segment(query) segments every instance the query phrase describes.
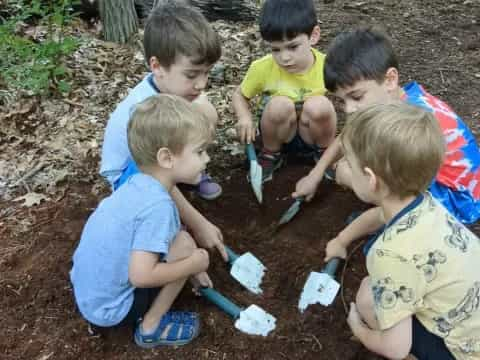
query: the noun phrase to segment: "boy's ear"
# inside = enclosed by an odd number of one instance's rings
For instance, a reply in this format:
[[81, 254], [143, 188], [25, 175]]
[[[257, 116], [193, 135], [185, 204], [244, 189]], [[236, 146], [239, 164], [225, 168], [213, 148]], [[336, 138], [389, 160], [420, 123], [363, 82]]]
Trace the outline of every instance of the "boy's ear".
[[370, 191], [373, 192], [374, 192], [379, 189], [378, 188], [379, 183], [379, 179], [370, 167], [364, 167], [364, 171], [367, 175], [369, 179], [368, 181], [369, 183]]
[[373, 193], [380, 194], [378, 195], [383, 196], [389, 192], [388, 188], [381, 178], [376, 175], [371, 168], [365, 166], [364, 170], [368, 176], [369, 178], [369, 182], [370, 192]]
[[164, 147], [161, 147], [157, 152], [156, 158], [157, 162], [158, 165], [162, 168], [167, 169], [171, 169], [173, 166], [173, 157], [171, 152], [168, 148]]
[[320, 38], [321, 33], [320, 28], [317, 24], [313, 29], [311, 34], [310, 37], [310, 45], [312, 46], [316, 45]]
[[154, 73], [155, 76], [163, 76], [165, 69], [159, 62], [157, 58], [158, 57], [153, 56], [148, 60], [148, 64], [151, 72]]
[[391, 67], [387, 69], [385, 76], [385, 84], [387, 88], [387, 90], [392, 92], [398, 90], [399, 82], [399, 75], [398, 71], [395, 67]]

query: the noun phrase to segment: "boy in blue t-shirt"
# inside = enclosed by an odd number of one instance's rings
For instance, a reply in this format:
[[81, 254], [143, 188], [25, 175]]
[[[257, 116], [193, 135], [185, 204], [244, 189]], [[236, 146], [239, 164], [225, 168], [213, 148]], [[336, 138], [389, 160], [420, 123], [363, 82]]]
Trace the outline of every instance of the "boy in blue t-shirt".
[[[126, 131], [132, 110], [135, 105], [150, 96], [160, 93], [164, 93], [178, 95], [195, 104], [198, 111], [206, 115], [206, 119], [216, 124], [218, 117], [215, 109], [203, 92], [207, 84], [209, 72], [213, 65], [221, 57], [221, 45], [218, 37], [202, 14], [196, 10], [181, 2], [168, 1], [156, 6], [152, 11], [147, 21], [144, 32], [144, 40], [145, 58], [151, 72], [141, 81], [117, 107], [111, 115], [107, 125], [103, 144], [100, 174], [108, 180], [114, 190], [118, 189], [131, 174], [138, 172], [136, 165], [132, 158], [127, 145]], [[195, 192], [203, 199], [212, 200], [218, 198], [222, 192], [222, 188], [203, 171], [201, 180], [195, 188]]]
[[197, 313], [172, 311], [170, 307], [182, 289], [187, 279], [191, 278], [195, 286], [213, 286], [206, 272], [209, 264], [209, 257], [206, 250], [198, 248], [194, 239], [180, 226], [180, 213], [188, 226], [189, 214], [187, 209], [177, 207], [170, 194], [176, 191], [176, 183], [198, 184], [209, 160], [206, 147], [214, 135], [214, 125], [203, 117], [192, 104], [177, 96], [163, 94], [150, 97], [137, 105], [128, 126], [128, 142], [131, 154], [140, 171], [128, 178], [123, 186], [101, 202], [86, 223], [80, 242], [73, 256], [73, 266], [70, 274], [77, 306], [85, 319], [96, 326], [105, 327], [128, 325], [135, 326], [135, 342], [142, 347], [151, 347], [159, 345], [181, 345], [189, 342], [196, 337], [199, 331], [199, 319]]

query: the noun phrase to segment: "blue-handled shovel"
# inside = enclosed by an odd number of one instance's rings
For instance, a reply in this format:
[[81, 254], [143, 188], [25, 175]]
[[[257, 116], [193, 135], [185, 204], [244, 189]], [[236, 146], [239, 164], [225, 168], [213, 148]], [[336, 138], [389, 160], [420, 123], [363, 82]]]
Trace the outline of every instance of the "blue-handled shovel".
[[200, 293], [208, 300], [232, 317], [235, 321], [235, 327], [241, 331], [251, 335], [259, 335], [266, 336], [276, 327], [276, 319], [271, 315], [256, 305], [251, 305], [245, 309], [241, 308], [237, 305], [222, 295], [217, 291], [211, 288], [201, 288]]
[[321, 272], [311, 272], [304, 286], [299, 302], [298, 306], [302, 314], [308, 306], [312, 304], [319, 303], [324, 306], [329, 306], [334, 300], [340, 288], [340, 284], [334, 279], [334, 275], [340, 262], [340, 258], [332, 258], [326, 265]]
[[252, 143], [246, 144], [246, 151], [247, 157], [250, 163], [249, 178], [252, 188], [257, 199], [261, 205], [263, 199], [262, 188], [262, 168], [258, 163], [256, 154], [255, 149]]
[[301, 196], [297, 198], [296, 199], [292, 205], [287, 209], [280, 219], [278, 223], [279, 226], [287, 223], [299, 212], [301, 204], [304, 202], [305, 198], [304, 196]]
[[249, 252], [239, 255], [237, 254], [227, 246], [225, 246], [228, 257], [228, 261], [231, 266], [230, 274], [241, 284], [250, 291], [256, 294], [261, 294], [262, 290], [260, 287], [266, 268], [258, 259]]

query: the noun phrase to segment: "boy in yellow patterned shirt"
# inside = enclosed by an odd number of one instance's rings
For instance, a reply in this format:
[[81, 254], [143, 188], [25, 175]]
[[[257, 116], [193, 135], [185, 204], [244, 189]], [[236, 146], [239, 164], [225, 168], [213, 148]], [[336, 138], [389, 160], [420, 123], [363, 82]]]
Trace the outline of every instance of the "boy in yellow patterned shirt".
[[258, 109], [261, 113], [259, 129], [262, 137], [263, 147], [258, 156], [259, 162], [263, 169], [263, 181], [272, 180], [273, 172], [283, 164], [283, 153], [288, 152], [301, 153], [317, 161], [323, 150], [333, 142], [336, 130], [336, 115], [333, 105], [324, 95], [326, 91], [323, 76], [323, 71], [325, 55], [312, 48], [320, 39], [320, 29], [317, 23], [315, 7], [312, 0], [266, 0], [263, 5], [260, 20], [260, 30], [263, 40], [270, 45], [272, 53], [252, 63], [244, 79], [233, 95], [233, 107], [238, 118], [237, 130], [241, 143], [249, 143], [255, 140], [256, 127], [248, 102], [253, 98], [259, 95]]
[[354, 179], [353, 189], [359, 198], [378, 206], [363, 213], [327, 244], [327, 260], [333, 257], [345, 257], [347, 246], [354, 240], [360, 238], [385, 225], [384, 230], [377, 236], [367, 254], [368, 275], [362, 282], [356, 298], [356, 303], [352, 303], [347, 321], [356, 337], [370, 350], [388, 358], [404, 359], [410, 352], [416, 359], [480, 359], [480, 273], [476, 267], [480, 254], [480, 240], [425, 191], [441, 165], [445, 150], [444, 138], [437, 122], [432, 115], [417, 107], [396, 103], [370, 107], [350, 115], [341, 136], [341, 143]]

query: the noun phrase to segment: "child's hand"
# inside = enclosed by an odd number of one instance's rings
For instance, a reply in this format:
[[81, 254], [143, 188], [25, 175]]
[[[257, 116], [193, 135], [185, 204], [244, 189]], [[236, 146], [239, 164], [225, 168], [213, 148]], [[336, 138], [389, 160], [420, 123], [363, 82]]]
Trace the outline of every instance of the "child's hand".
[[342, 244], [338, 237], [336, 237], [328, 242], [326, 248], [326, 255], [324, 261], [327, 262], [331, 259], [335, 257], [338, 257], [344, 259], [347, 257], [347, 251], [346, 247]]
[[192, 266], [191, 273], [196, 274], [203, 272], [207, 270], [209, 265], [209, 256], [208, 252], [204, 249], [199, 248], [195, 248], [190, 258]]
[[294, 193], [292, 193], [292, 197], [297, 198], [301, 196], [305, 197], [306, 201], [310, 201], [316, 193], [318, 186], [319, 183], [309, 175], [308, 175], [300, 179], [296, 184], [296, 188]]
[[256, 130], [255, 125], [251, 118], [240, 118], [237, 123], [236, 126], [236, 130], [241, 143], [245, 143], [249, 144], [255, 140]]
[[209, 221], [205, 220], [205, 222], [199, 227], [194, 231], [194, 238], [198, 245], [204, 248], [210, 249], [215, 247], [220, 253], [222, 257], [225, 261], [228, 261], [228, 255], [225, 249], [223, 242], [223, 236], [219, 228], [214, 225]]
[[213, 288], [213, 283], [210, 278], [209, 276], [206, 272], [203, 272], [196, 274], [190, 278], [190, 282], [191, 282], [193, 286], [193, 290], [195, 294], [200, 295], [198, 291], [198, 289], [202, 287], [206, 287]]

